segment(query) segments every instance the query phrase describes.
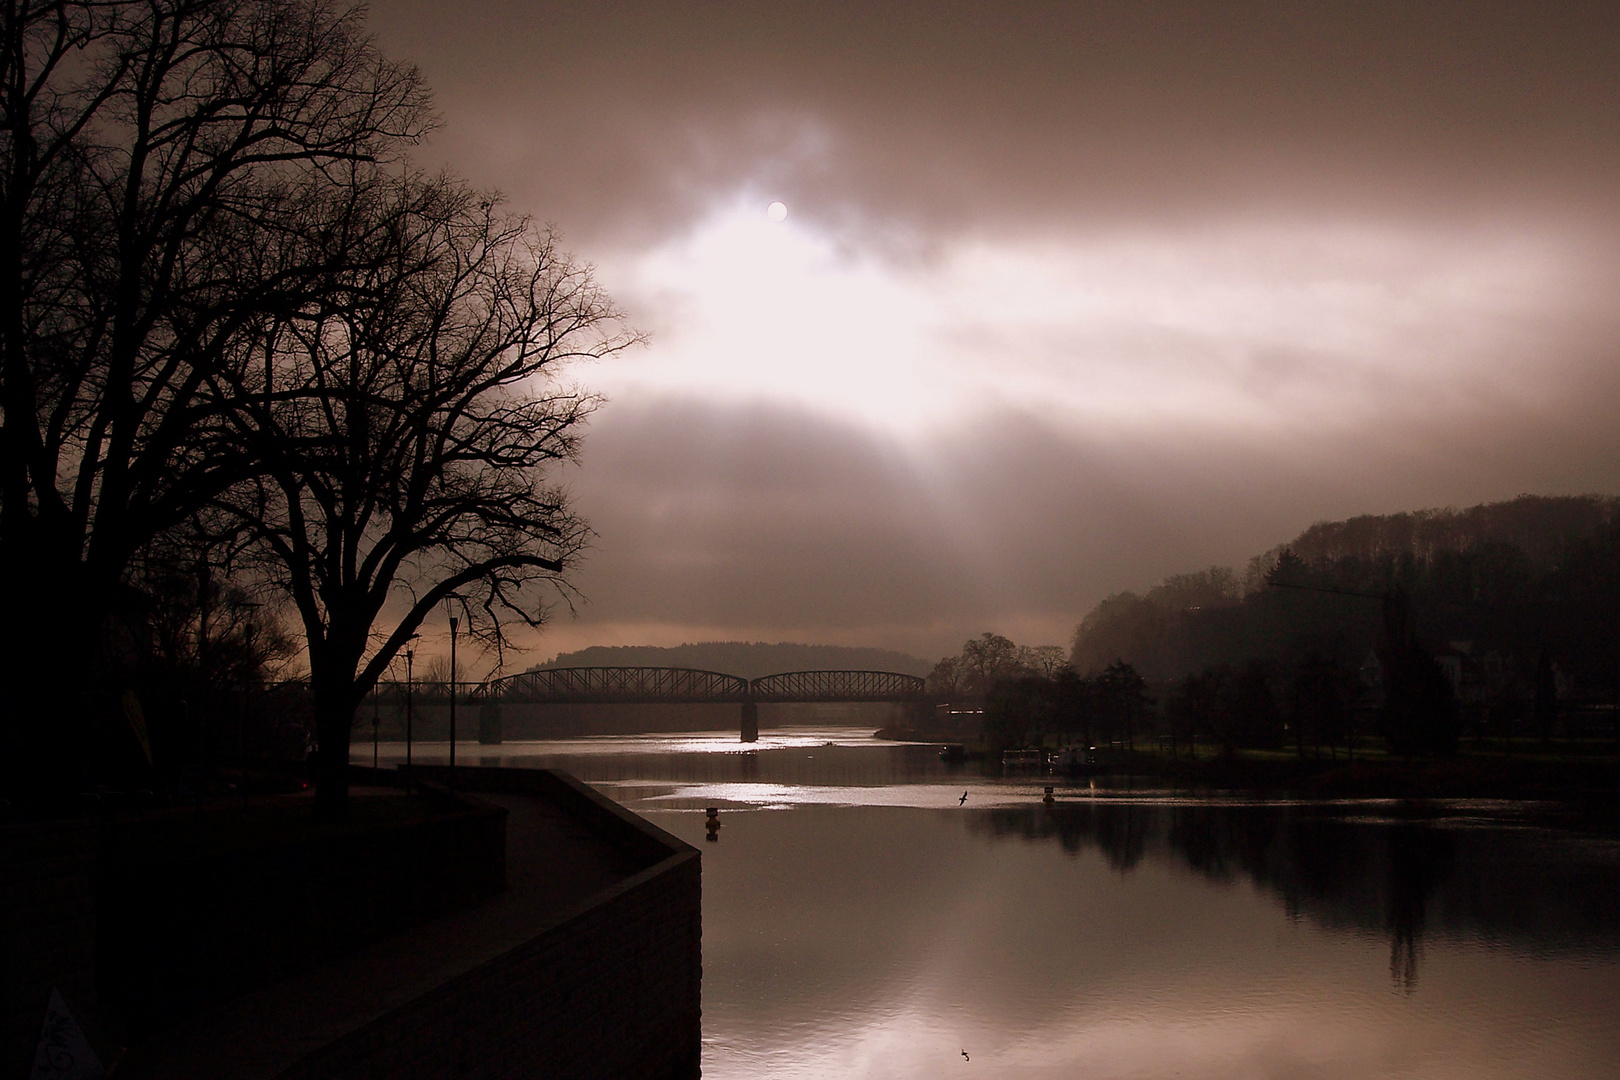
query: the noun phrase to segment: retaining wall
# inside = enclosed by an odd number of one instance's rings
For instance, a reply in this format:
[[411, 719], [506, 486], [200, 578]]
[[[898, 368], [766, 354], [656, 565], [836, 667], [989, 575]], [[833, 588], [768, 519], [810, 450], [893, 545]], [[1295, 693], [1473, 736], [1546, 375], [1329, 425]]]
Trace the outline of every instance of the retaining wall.
[[[216, 1001], [313, 967], [343, 952], [497, 893], [505, 884], [506, 809], [427, 789], [422, 796], [435, 805], [422, 820], [299, 829], [284, 840], [207, 850], [207, 837], [189, 836], [190, 813], [180, 810], [175, 821], [114, 822], [104, 826], [98, 928], [100, 981], [106, 1011], [130, 1034], [157, 1032]], [[309, 809], [292, 807], [302, 820]]]
[[562, 773], [547, 770], [434, 767], [415, 771], [463, 791], [525, 794], [545, 799], [608, 841], [648, 862], [648, 867], [556, 917], [525, 943], [338, 1040], [280, 1075], [281, 1080], [372, 1080], [376, 1078], [468, 1078], [568, 1077], [583, 1080], [683, 1080], [700, 1076], [701, 1028], [701, 888], [699, 852]]

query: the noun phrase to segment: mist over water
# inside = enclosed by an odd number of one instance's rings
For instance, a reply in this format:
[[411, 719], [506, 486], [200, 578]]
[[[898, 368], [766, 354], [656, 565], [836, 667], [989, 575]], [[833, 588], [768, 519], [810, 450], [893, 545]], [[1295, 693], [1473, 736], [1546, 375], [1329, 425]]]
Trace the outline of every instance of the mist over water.
[[[748, 750], [729, 732], [458, 746], [458, 761], [564, 768], [704, 851], [704, 1076], [709, 1077], [1324, 1077], [1608, 1077], [1620, 1053], [1620, 842], [1535, 825], [1550, 807], [1477, 800], [1409, 807], [1388, 799], [1319, 804], [1272, 798], [1192, 798], [1151, 784], [1000, 775], [997, 767], [943, 765], [931, 746], [882, 743], [853, 728], [770, 729]], [[705, 842], [707, 806], [718, 807], [719, 839]], [[443, 754], [444, 744], [416, 745], [425, 760]], [[1055, 806], [1040, 803], [1045, 783], [1055, 784]]]

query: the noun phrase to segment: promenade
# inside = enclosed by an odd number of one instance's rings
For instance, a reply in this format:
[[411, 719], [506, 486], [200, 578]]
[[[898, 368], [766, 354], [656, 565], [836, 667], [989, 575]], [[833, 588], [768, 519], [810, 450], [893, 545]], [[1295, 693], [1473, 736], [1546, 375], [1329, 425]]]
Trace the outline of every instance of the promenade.
[[[592, 1075], [696, 1076], [699, 902], [696, 850], [609, 804], [571, 779], [524, 769], [521, 776], [546, 780], [528, 792], [484, 792], [473, 797], [507, 810], [507, 887], [494, 896], [198, 1014], [133, 1052], [119, 1066], [117, 1075], [138, 1080], [184, 1077], [254, 1080], [321, 1077], [521, 1075], [537, 1055], [552, 1061], [573, 1058]], [[654, 1027], [647, 1041], [669, 1043], [646, 1062], [632, 1061], [637, 1023]], [[394, 788], [357, 788], [354, 798], [390, 798]], [[479, 769], [468, 769], [457, 785], [477, 787]], [[688, 1028], [691, 1046], [683, 1048], [679, 1032]]]

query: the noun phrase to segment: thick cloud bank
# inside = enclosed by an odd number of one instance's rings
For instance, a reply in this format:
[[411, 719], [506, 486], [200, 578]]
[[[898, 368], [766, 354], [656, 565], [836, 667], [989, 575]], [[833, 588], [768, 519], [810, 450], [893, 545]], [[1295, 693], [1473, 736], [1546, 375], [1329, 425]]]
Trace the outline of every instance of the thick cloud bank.
[[[875, 644], [936, 656], [987, 627], [1031, 643], [1064, 641], [1080, 615], [1105, 593], [1213, 562], [1238, 563], [1319, 519], [1548, 493], [1620, 489], [1615, 291], [1619, 282], [1620, 14], [1612, 5], [1436, 4], [1324, 8], [1276, 4], [902, 5], [430, 4], [385, 0], [372, 18], [386, 49], [422, 64], [447, 121], [424, 153], [560, 226], [652, 342], [640, 354], [574, 375], [609, 394], [572, 485], [599, 538], [578, 583], [589, 602], [551, 629], [542, 649], [728, 638]], [[780, 223], [764, 213], [773, 198], [790, 208]]]

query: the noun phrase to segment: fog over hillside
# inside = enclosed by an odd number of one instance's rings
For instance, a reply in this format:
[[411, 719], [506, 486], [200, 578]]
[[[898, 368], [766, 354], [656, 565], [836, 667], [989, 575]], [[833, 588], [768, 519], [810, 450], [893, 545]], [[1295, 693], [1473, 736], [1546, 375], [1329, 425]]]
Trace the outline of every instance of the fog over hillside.
[[1209, 668], [1260, 660], [1286, 665], [1308, 655], [1333, 658], [1354, 670], [1384, 640], [1384, 596], [1402, 595], [1409, 630], [1427, 650], [1490, 654], [1525, 681], [1540, 656], [1557, 665], [1567, 685], [1586, 695], [1620, 695], [1620, 643], [1612, 613], [1620, 603], [1620, 500], [1608, 495], [1526, 496], [1497, 503], [1318, 522], [1290, 541], [1253, 558], [1244, 574], [1223, 565], [1168, 577], [1152, 589], [1114, 593], [1086, 613], [1072, 640], [1071, 664], [1084, 674], [1123, 658], [1151, 679], [1175, 679]]

